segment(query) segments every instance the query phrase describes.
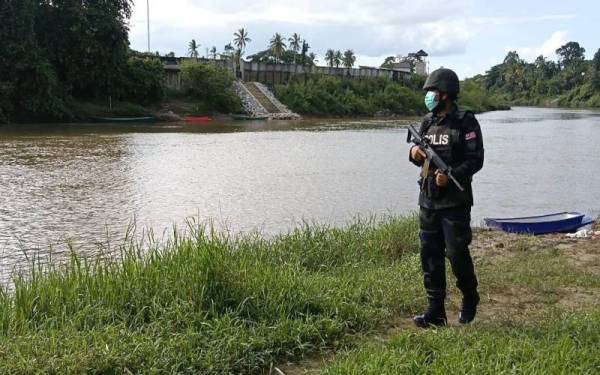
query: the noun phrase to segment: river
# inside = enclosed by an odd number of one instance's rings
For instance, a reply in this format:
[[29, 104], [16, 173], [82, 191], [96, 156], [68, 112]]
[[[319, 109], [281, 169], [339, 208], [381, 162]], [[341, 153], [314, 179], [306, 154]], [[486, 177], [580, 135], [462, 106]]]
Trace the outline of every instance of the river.
[[[212, 220], [219, 229], [234, 232], [258, 230], [267, 234], [286, 231], [305, 221], [342, 225], [356, 216], [407, 214], [416, 210], [418, 169], [407, 161], [406, 124], [417, 120], [382, 121], [358, 120], [322, 120], [214, 123], [210, 125], [111, 125], [103, 124], [25, 125], [0, 128], [0, 280], [34, 253], [43, 254], [51, 247], [64, 254], [68, 242], [78, 251], [92, 254], [102, 244], [118, 244], [132, 222], [139, 228], [151, 228], [157, 237], [169, 236], [174, 224], [182, 228], [186, 219]], [[479, 225], [484, 217], [530, 215], [567, 210], [576, 210], [596, 215], [600, 213], [600, 172], [600, 112], [591, 111], [519, 107], [512, 110], [478, 114], [484, 136], [486, 159], [484, 169], [474, 177], [475, 204], [472, 223]]]

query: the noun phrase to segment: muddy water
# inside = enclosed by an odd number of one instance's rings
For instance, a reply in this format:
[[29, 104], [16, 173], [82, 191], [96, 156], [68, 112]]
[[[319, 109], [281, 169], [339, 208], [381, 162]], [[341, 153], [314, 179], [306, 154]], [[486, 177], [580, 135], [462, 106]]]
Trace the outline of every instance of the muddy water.
[[[167, 236], [174, 224], [182, 227], [186, 217], [213, 221], [217, 227], [235, 232], [255, 230], [271, 233], [285, 231], [304, 220], [341, 225], [357, 215], [406, 214], [416, 209], [418, 170], [407, 162], [406, 123], [417, 120], [389, 121], [357, 120], [307, 120], [298, 122], [222, 122], [201, 126], [143, 124], [132, 126], [86, 124], [0, 127], [0, 279], [37, 253], [48, 255], [50, 247], [58, 258], [68, 252], [66, 244], [71, 243], [80, 253], [91, 254], [119, 243], [132, 222], [139, 228], [152, 228], [156, 237]], [[570, 210], [599, 214], [600, 112], [529, 108], [517, 108], [510, 111], [486, 113], [478, 116], [484, 133], [486, 156], [485, 168], [475, 177], [474, 223], [478, 224], [484, 216], [511, 216]]]

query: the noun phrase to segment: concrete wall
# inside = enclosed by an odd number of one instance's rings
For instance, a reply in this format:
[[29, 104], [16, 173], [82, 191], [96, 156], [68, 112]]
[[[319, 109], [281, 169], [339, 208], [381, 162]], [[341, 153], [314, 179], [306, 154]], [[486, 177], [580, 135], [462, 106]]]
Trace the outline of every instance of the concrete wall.
[[[269, 85], [280, 84], [285, 84], [295, 77], [305, 77], [311, 75], [327, 75], [343, 77], [350, 79], [372, 78], [376, 77], [394, 80], [410, 80], [411, 74], [407, 72], [376, 68], [372, 67], [346, 68], [324, 67], [308, 67], [300, 65], [290, 64], [280, 64], [258, 63], [242, 62], [240, 70], [236, 72], [238, 77], [247, 82], [258, 82]], [[167, 77], [165, 83], [168, 87], [177, 89], [181, 88], [181, 78], [179, 65], [165, 65], [165, 69]], [[233, 73], [233, 68], [230, 60], [212, 60], [202, 61], [199, 58], [199, 62], [214, 63], [224, 66]]]

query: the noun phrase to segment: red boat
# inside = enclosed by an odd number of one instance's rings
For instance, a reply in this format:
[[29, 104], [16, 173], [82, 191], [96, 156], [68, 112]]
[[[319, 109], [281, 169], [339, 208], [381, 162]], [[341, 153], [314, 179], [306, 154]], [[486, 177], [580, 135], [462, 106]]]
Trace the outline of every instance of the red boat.
[[212, 118], [208, 116], [187, 116], [185, 117], [185, 121], [186, 123], [195, 124], [200, 124], [207, 123], [213, 120], [212, 119]]

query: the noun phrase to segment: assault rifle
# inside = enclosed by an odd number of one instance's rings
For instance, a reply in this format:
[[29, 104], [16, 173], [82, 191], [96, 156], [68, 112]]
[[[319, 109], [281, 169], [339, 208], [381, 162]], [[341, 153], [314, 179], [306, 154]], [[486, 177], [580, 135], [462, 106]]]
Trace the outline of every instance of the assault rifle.
[[444, 162], [442, 158], [433, 150], [429, 143], [428, 139], [421, 136], [417, 130], [410, 124], [408, 129], [409, 135], [407, 141], [419, 146], [425, 152], [427, 159], [435, 165], [437, 169], [441, 170], [445, 174], [448, 176], [461, 191], [464, 191], [464, 188], [454, 176], [452, 173], [452, 168]]

